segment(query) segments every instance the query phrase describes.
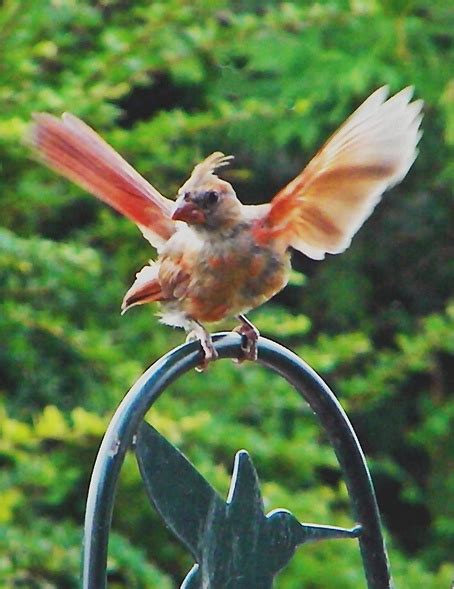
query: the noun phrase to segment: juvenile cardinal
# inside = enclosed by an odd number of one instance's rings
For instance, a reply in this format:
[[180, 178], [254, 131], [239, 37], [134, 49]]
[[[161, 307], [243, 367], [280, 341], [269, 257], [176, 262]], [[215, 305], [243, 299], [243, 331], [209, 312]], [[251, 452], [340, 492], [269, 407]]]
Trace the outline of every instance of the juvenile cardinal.
[[413, 89], [407, 88], [388, 99], [388, 87], [382, 87], [373, 93], [347, 120], [328, 141], [300, 174], [285, 187], [267, 204], [246, 206], [239, 201], [231, 185], [214, 174], [233, 158], [217, 151], [197, 165], [189, 178], [178, 191], [176, 202], [163, 196], [94, 131], [78, 118], [68, 113], [59, 118], [43, 113], [35, 114], [28, 140], [42, 162], [57, 172], [73, 181], [135, 222], [147, 240], [157, 249], [158, 257], [140, 270], [123, 300], [122, 311], [141, 304], [159, 301], [162, 323], [186, 329], [189, 338], [200, 339], [206, 364], [217, 356], [205, 324], [235, 316], [241, 323], [236, 329], [243, 335], [245, 359], [256, 359], [258, 331], [244, 314], [276, 295], [287, 283], [290, 269], [289, 248], [295, 248], [315, 260], [323, 259], [326, 253], [337, 254], [347, 249], [353, 236], [371, 213], [385, 191], [404, 178], [416, 157], [420, 131], [422, 100], [411, 101]]

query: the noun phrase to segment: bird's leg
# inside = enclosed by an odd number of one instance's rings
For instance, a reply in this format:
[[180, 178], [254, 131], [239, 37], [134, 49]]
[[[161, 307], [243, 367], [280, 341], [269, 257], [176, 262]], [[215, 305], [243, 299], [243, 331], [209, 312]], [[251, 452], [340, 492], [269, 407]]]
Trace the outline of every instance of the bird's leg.
[[204, 326], [195, 320], [191, 320], [191, 330], [188, 334], [186, 340], [187, 342], [196, 340], [200, 341], [204, 356], [203, 360], [196, 368], [197, 372], [202, 372], [207, 368], [209, 363], [217, 358], [218, 354], [213, 344], [211, 336]]
[[247, 319], [245, 315], [238, 315], [237, 317], [240, 321], [241, 325], [235, 328], [234, 331], [239, 333], [242, 337], [241, 349], [243, 353], [242, 357], [237, 361], [241, 362], [245, 360], [257, 361], [257, 344], [260, 334], [257, 328]]

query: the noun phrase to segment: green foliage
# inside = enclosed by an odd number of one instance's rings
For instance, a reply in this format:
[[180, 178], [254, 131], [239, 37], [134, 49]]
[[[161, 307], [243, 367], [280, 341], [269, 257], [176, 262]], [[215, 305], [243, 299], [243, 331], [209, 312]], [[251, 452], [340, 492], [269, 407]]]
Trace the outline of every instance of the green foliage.
[[[388, 82], [393, 92], [410, 83], [427, 104], [419, 157], [408, 178], [387, 197], [346, 253], [317, 265], [295, 254], [296, 271], [286, 292], [252, 316], [263, 333], [292, 347], [331, 383], [352, 419], [369, 458], [388, 534], [391, 561], [397, 587], [447, 588], [454, 578], [454, 483], [452, 459], [454, 451], [453, 336], [451, 216], [453, 183], [454, 105], [452, 14], [446, 1], [368, 0], [305, 2], [185, 2], [37, 0], [28, 4], [7, 0], [0, 6], [0, 162], [2, 227], [0, 235], [0, 583], [3, 587], [78, 587], [81, 526], [89, 476], [102, 433], [122, 395], [147, 366], [182, 339], [182, 334], [159, 325], [151, 308], [134, 309], [121, 319], [118, 303], [134, 274], [152, 254], [134, 226], [31, 160], [21, 141], [33, 111], [72, 111], [94, 126], [165, 194], [173, 195], [194, 163], [213, 149], [237, 155], [236, 167], [226, 173], [245, 202], [262, 202], [291, 179], [347, 114], [375, 88]], [[301, 520], [350, 526], [347, 496], [335, 458], [312, 415], [283, 380], [254, 365], [235, 366], [223, 360], [202, 375], [191, 374], [176, 382], [150, 413], [149, 420], [184, 451], [220, 492], [227, 493], [234, 452], [243, 446], [249, 450], [260, 474], [267, 510], [288, 506]], [[176, 544], [147, 503], [133, 459], [124, 464], [108, 560], [111, 588], [176, 587], [191, 565], [190, 557]], [[344, 541], [303, 547], [277, 581], [278, 588], [363, 588], [364, 580], [356, 543]]]

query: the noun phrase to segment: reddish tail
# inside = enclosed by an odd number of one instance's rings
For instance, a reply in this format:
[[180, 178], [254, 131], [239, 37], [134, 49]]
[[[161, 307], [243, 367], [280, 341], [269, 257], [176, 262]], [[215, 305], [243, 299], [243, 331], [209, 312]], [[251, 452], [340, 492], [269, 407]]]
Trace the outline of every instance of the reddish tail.
[[142, 271], [137, 273], [135, 282], [133, 284], [126, 293], [123, 300], [121, 309], [123, 314], [133, 306], [162, 300], [165, 298], [162, 291], [161, 285], [158, 278], [159, 268], [158, 263], [151, 263], [140, 270]]

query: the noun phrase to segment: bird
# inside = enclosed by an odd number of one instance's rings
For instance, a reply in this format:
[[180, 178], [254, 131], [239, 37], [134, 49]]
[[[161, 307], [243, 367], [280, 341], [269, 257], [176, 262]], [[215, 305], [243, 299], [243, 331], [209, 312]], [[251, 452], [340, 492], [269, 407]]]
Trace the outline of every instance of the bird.
[[242, 335], [242, 360], [256, 360], [259, 331], [245, 315], [270, 299], [286, 286], [291, 271], [290, 254], [292, 248], [315, 260], [322, 260], [326, 254], [339, 254], [348, 248], [354, 235], [372, 212], [384, 193], [404, 178], [417, 156], [423, 105], [423, 100], [413, 100], [413, 87], [409, 86], [389, 98], [389, 86], [383, 86], [372, 93], [346, 120], [319, 150], [302, 171], [267, 203], [255, 205], [242, 204], [230, 183], [219, 177], [219, 171], [231, 163], [233, 156], [216, 151], [196, 165], [173, 199], [165, 197], [89, 126], [73, 114], [65, 113], [60, 117], [45, 113], [34, 113], [26, 138], [37, 160], [77, 184], [137, 224], [144, 236], [157, 251], [157, 257], [142, 268], [123, 298], [122, 313], [137, 305], [159, 303], [160, 322], [186, 330], [188, 340], [199, 340], [202, 348], [201, 370], [218, 357], [207, 325], [235, 317], [240, 324], [234, 329]]

